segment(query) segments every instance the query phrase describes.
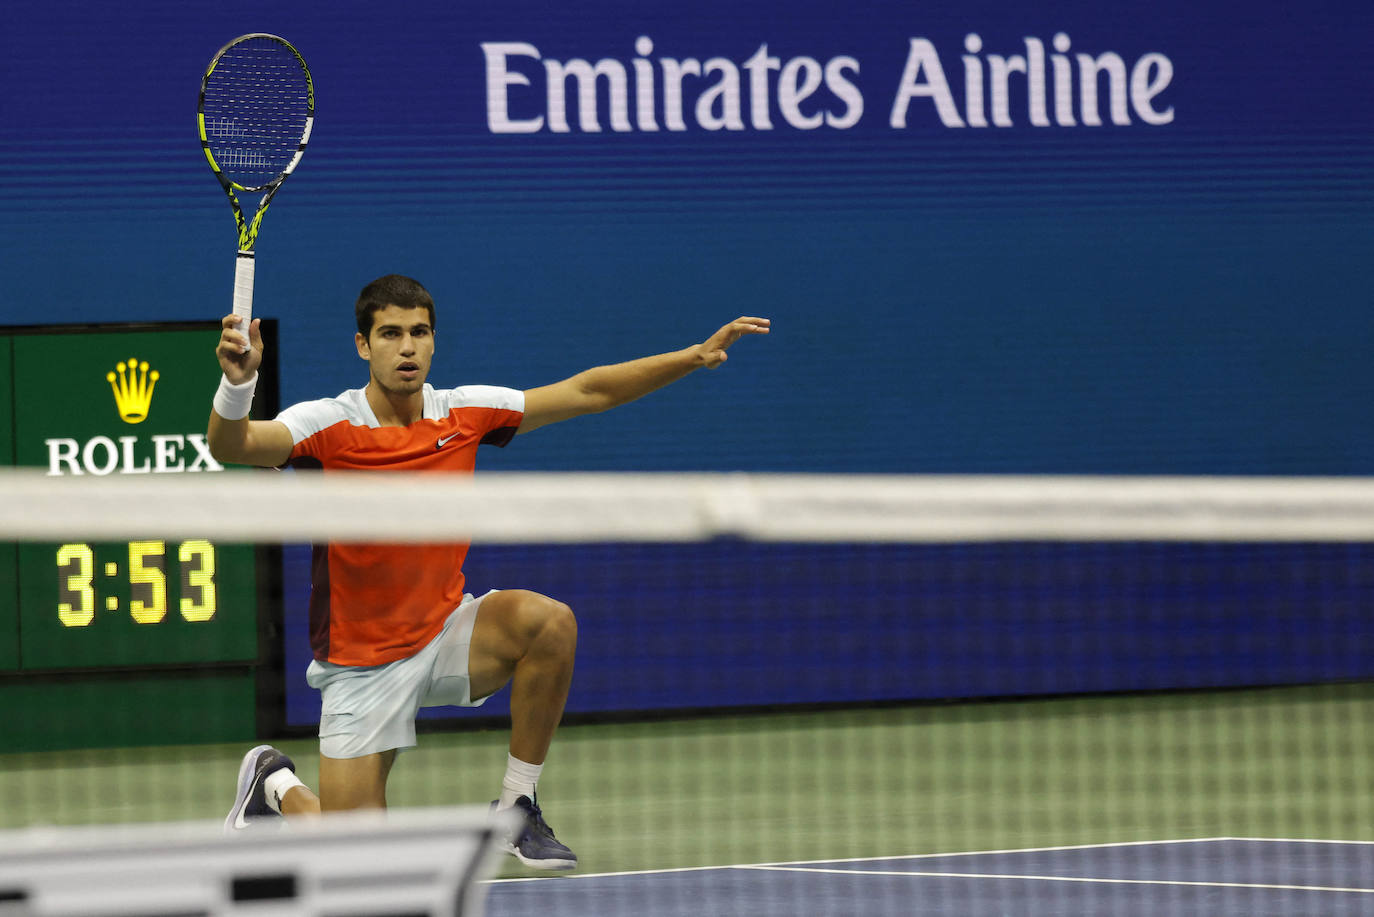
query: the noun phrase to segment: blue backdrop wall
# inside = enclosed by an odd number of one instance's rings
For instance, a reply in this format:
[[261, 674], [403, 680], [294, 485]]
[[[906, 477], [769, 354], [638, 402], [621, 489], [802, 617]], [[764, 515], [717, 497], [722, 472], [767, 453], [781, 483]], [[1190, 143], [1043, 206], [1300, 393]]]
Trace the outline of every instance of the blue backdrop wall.
[[[1364, 3], [1059, 3], [1048, 9], [1009, 2], [644, 4], [613, 2], [240, 4], [232, 17], [204, 2], [52, 3], [19, 6], [0, 39], [2, 323], [199, 319], [228, 312], [233, 244], [230, 214], [198, 151], [193, 125], [197, 81], [213, 51], [240, 31], [277, 31], [299, 45], [315, 72], [319, 118], [305, 161], [275, 202], [259, 243], [258, 313], [278, 317], [284, 404], [361, 385], [348, 307], [362, 283], [393, 270], [421, 278], [440, 302], [435, 383], [543, 384], [589, 366], [690, 344], [739, 313], [771, 316], [775, 334], [743, 343], [731, 363], [619, 411], [548, 429], [483, 456], [486, 469], [1353, 475], [1374, 471], [1371, 248], [1374, 187], [1374, 7]], [[840, 697], [960, 695], [972, 689], [960, 665], [932, 678], [928, 660], [958, 658], [944, 637], [923, 636], [921, 652], [872, 661], [887, 681], [837, 692]], [[580, 685], [615, 673], [625, 639], [667, 614], [624, 599], [591, 597]], [[880, 624], [853, 624], [854, 641], [960, 620], [969, 602], [932, 606], [899, 591]], [[587, 558], [553, 557], [550, 575], [513, 582], [519, 559], [474, 552], [473, 579], [510, 585], [576, 583]], [[766, 633], [788, 632], [797, 594], [780, 584], [738, 617]], [[573, 709], [638, 709], [672, 702], [637, 694], [632, 686], [573, 699]], [[1089, 589], [1044, 620], [1086, 620], [1111, 611]], [[971, 693], [1064, 687], [996, 676]], [[823, 668], [830, 637], [816, 637], [795, 658]], [[747, 703], [814, 698], [777, 683]], [[1120, 677], [1087, 687], [1155, 687], [1160, 679]], [[739, 700], [728, 684], [685, 705]], [[724, 629], [723, 641], [748, 648], [758, 633]], [[886, 558], [896, 570], [922, 569], [926, 556]], [[1265, 680], [1243, 667], [1221, 681]], [[834, 662], [833, 675], [848, 677], [853, 657]], [[1366, 559], [1338, 561], [1358, 579]], [[806, 565], [850, 562], [823, 552]], [[1143, 546], [1118, 560], [1138, 568]], [[1319, 665], [1290, 677], [1333, 675]]]

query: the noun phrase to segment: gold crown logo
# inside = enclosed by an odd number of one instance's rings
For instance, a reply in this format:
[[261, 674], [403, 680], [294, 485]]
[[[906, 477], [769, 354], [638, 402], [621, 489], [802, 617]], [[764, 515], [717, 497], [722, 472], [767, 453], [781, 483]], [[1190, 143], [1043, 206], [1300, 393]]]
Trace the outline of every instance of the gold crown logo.
[[160, 375], [156, 369], [149, 372], [149, 365], [146, 361], [140, 362], [136, 359], [118, 362], [114, 371], [107, 373], [106, 379], [110, 383], [119, 415], [124, 422], [134, 424], [142, 422], [148, 415], [155, 384]]

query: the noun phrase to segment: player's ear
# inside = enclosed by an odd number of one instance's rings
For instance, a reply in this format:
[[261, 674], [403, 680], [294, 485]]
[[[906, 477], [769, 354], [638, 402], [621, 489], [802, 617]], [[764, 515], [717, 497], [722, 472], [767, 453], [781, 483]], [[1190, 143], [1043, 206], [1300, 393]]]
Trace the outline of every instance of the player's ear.
[[360, 332], [355, 332], [355, 344], [359, 357], [366, 361], [370, 361], [370, 349], [367, 338], [363, 336]]

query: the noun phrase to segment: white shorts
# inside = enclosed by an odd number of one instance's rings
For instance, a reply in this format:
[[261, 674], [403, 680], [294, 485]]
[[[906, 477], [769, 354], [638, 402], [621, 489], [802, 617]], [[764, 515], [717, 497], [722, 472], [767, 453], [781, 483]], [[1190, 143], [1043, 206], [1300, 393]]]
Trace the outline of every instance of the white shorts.
[[307, 667], [307, 682], [322, 693], [322, 708], [319, 732], [321, 755], [332, 758], [354, 758], [394, 749], [412, 748], [416, 743], [415, 717], [422, 706], [479, 706], [487, 698], [471, 699], [468, 669], [469, 648], [478, 610], [484, 598], [465, 595], [461, 604], [449, 615], [440, 633], [415, 655], [378, 666], [346, 666], [315, 660]]

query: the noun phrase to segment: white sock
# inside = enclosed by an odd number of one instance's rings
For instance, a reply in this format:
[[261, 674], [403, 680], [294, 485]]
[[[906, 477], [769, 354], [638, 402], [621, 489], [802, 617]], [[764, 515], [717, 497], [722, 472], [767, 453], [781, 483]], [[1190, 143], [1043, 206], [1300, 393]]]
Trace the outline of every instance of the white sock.
[[535, 790], [543, 765], [530, 764], [508, 754], [508, 766], [502, 783], [503, 789], [496, 808], [500, 810], [512, 807], [519, 796], [527, 796], [533, 801], [535, 797]]
[[303, 782], [288, 767], [282, 767], [264, 778], [265, 799], [269, 807], [278, 814], [282, 814], [280, 806], [282, 798], [291, 789], [297, 786], [304, 786]]

